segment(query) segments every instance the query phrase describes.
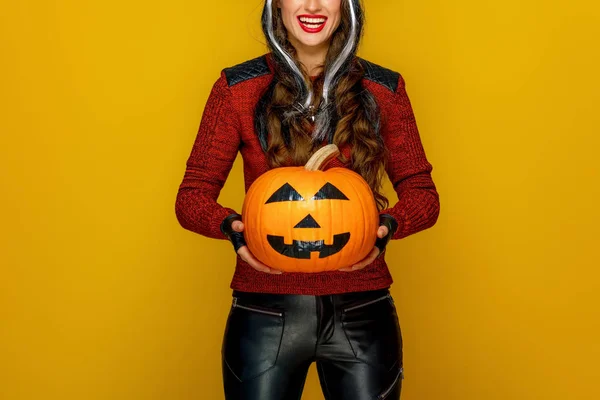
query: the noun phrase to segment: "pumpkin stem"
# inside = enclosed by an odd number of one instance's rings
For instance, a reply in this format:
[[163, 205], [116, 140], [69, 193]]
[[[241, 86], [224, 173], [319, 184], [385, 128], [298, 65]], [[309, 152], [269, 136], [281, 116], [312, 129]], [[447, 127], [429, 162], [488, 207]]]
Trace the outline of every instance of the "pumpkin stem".
[[310, 158], [305, 165], [305, 169], [309, 171], [313, 171], [322, 170], [332, 159], [337, 157], [340, 153], [338, 147], [334, 144], [329, 144], [316, 151]]

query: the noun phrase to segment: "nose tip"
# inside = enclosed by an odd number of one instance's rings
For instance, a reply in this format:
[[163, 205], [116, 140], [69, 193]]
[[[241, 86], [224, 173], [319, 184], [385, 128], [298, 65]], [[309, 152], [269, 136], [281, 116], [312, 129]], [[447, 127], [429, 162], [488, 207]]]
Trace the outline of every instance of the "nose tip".
[[314, 14], [315, 13], [321, 9], [321, 1], [319, 0], [308, 0], [305, 5], [305, 9], [309, 12]]

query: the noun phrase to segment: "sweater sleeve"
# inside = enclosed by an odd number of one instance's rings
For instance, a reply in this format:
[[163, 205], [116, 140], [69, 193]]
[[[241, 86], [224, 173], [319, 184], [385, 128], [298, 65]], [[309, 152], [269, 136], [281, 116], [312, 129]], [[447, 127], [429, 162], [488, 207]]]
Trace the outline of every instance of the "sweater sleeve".
[[176, 217], [183, 228], [207, 237], [219, 239], [227, 239], [220, 229], [220, 225], [224, 218], [231, 214], [236, 213], [233, 209], [224, 207], [216, 201], [235, 160], [241, 142], [239, 118], [232, 104], [232, 96], [224, 74], [222, 72], [220, 77], [215, 83], [207, 100], [192, 149], [186, 164], [186, 169], [177, 194], [175, 207]]
[[388, 107], [389, 113], [387, 121], [382, 127], [382, 135], [389, 154], [386, 170], [399, 199], [393, 206], [380, 212], [380, 214], [388, 214], [394, 217], [398, 223], [398, 227], [391, 239], [399, 239], [429, 228], [436, 223], [440, 209], [439, 196], [431, 176], [433, 167], [428, 161], [421, 141], [411, 104], [405, 89], [404, 79], [400, 75], [397, 88]]

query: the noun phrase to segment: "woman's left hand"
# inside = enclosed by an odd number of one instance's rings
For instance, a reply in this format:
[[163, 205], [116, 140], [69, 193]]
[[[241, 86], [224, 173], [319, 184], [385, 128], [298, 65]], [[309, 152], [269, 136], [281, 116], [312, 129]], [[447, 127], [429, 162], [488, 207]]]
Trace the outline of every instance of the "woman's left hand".
[[[373, 262], [379, 255], [380, 251], [378, 247], [374, 246], [371, 252], [364, 259], [350, 267], [344, 268], [339, 269], [339, 271], [343, 271], [348, 272], [359, 270], [365, 267]], [[380, 239], [387, 235], [389, 231], [387, 227], [382, 225], [378, 227], [377, 235]]]

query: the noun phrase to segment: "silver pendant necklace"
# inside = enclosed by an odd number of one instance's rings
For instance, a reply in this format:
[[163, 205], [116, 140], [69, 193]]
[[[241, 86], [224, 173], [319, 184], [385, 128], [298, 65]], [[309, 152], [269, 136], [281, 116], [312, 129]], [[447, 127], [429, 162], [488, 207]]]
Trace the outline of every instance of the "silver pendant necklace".
[[314, 106], [312, 105], [310, 105], [308, 109], [308, 118], [313, 122], [315, 121]]

